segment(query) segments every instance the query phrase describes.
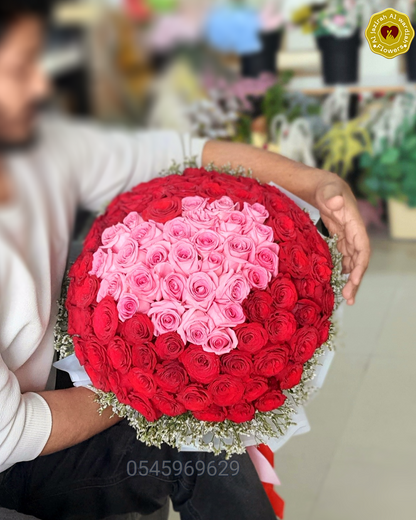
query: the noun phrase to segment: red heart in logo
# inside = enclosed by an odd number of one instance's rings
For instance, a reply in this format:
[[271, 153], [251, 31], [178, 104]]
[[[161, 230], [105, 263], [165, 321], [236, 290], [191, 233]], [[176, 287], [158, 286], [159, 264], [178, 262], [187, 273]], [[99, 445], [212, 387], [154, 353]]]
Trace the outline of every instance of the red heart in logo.
[[389, 36], [394, 38], [395, 39], [399, 33], [399, 29], [398, 27], [394, 25], [390, 26], [385, 25], [381, 28], [380, 32], [384, 39], [388, 40], [387, 39]]

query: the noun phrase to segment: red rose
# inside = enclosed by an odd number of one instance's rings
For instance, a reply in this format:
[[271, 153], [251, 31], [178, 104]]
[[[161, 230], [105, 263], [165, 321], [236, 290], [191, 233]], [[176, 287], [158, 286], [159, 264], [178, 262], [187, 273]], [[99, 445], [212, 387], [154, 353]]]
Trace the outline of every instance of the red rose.
[[131, 345], [134, 345], [139, 343], [151, 341], [153, 339], [154, 327], [150, 319], [147, 315], [140, 313], [136, 313], [133, 317], [118, 325], [120, 334], [127, 343]]
[[332, 288], [329, 284], [325, 286], [324, 286], [321, 305], [322, 305], [322, 309], [323, 313], [326, 317], [330, 317], [332, 314], [334, 309], [335, 299], [334, 293]]
[[180, 359], [191, 378], [201, 383], [207, 384], [214, 380], [219, 374], [219, 369], [220, 365], [219, 356], [214, 353], [204, 351], [201, 346], [193, 345], [191, 344], [183, 353], [180, 357]]
[[287, 344], [277, 345], [268, 345], [262, 351], [260, 355], [258, 355], [254, 361], [254, 369], [255, 373], [261, 376], [270, 377], [275, 375], [282, 371], [288, 362], [289, 356], [289, 348]]
[[244, 393], [244, 385], [238, 378], [225, 374], [219, 376], [209, 384], [208, 389], [214, 403], [220, 406], [230, 406], [240, 401]]
[[314, 301], [306, 299], [300, 299], [297, 303], [293, 311], [295, 317], [297, 321], [300, 326], [311, 325], [315, 325], [320, 318], [321, 308]]
[[305, 233], [305, 237], [310, 245], [312, 250], [326, 258], [331, 269], [333, 268], [331, 253], [329, 247], [327, 243], [317, 230], [315, 226]]
[[155, 350], [161, 359], [177, 359], [184, 350], [185, 346], [179, 334], [175, 332], [170, 332], [158, 336], [155, 342]]
[[226, 415], [223, 407], [212, 404], [203, 410], [195, 410], [193, 413], [194, 417], [199, 421], [220, 422], [224, 422]]
[[153, 372], [157, 362], [156, 354], [153, 349], [153, 345], [150, 343], [140, 343], [142, 344], [137, 344], [132, 347], [132, 362], [134, 366], [139, 368], [146, 372]]
[[[68, 273], [68, 277], [74, 280], [79, 284], [84, 278], [88, 276], [88, 272], [92, 269], [93, 259], [93, 253], [89, 252], [81, 254], [72, 265]], [[77, 302], [69, 302], [75, 305]]]
[[244, 402], [240, 402], [228, 408], [227, 413], [227, 419], [228, 419], [236, 423], [240, 423], [252, 420], [255, 415], [255, 410], [254, 406], [250, 403]]
[[68, 304], [68, 301], [66, 307], [68, 311], [68, 325], [67, 330], [70, 335], [78, 335], [85, 338], [92, 333], [92, 311], [88, 308], [85, 309], [76, 307]]
[[246, 323], [239, 325], [234, 329], [238, 339], [238, 346], [239, 350], [245, 351], [250, 353], [254, 353], [258, 351], [266, 345], [268, 340], [268, 336], [267, 332], [264, 328], [260, 323]]
[[314, 301], [319, 304], [322, 300], [323, 294], [323, 286], [317, 282], [317, 281], [310, 277], [307, 278], [294, 280], [298, 293], [300, 298], [312, 299]]
[[78, 337], [74, 337], [73, 339], [74, 347], [74, 352], [77, 358], [81, 365], [84, 365], [86, 361], [85, 353], [86, 353], [85, 345], [85, 341], [82, 339]]
[[313, 277], [320, 283], [330, 282], [332, 274], [332, 270], [330, 265], [325, 257], [313, 253], [312, 258], [312, 266], [311, 273]]
[[205, 409], [212, 403], [212, 399], [210, 395], [205, 388], [200, 385], [196, 384], [192, 384], [183, 388], [181, 392], [177, 395], [177, 399], [184, 405], [187, 410], [194, 411], [200, 411]]
[[129, 372], [127, 378], [128, 382], [132, 388], [134, 393], [135, 392], [140, 395], [147, 397], [152, 397], [155, 392], [157, 386], [153, 374], [144, 371], [137, 367], [133, 367]]
[[264, 199], [264, 204], [266, 208], [269, 212], [271, 216], [275, 216], [282, 213], [288, 212], [290, 207], [289, 203], [289, 199], [279, 192], [273, 187], [269, 185], [264, 186], [267, 190]]
[[273, 299], [273, 307], [281, 309], [285, 309], [289, 311], [293, 309], [298, 299], [298, 296], [296, 288], [289, 274], [279, 274], [272, 282], [270, 288], [270, 292]]
[[267, 379], [259, 376], [254, 376], [246, 382], [245, 388], [244, 399], [251, 402], [257, 399], [267, 391], [268, 389]]
[[295, 362], [304, 363], [310, 359], [319, 345], [319, 333], [315, 327], [310, 326], [308, 327], [302, 327], [295, 333], [290, 342], [290, 345], [292, 349], [292, 356]]
[[286, 397], [283, 393], [277, 390], [272, 390], [262, 395], [255, 403], [256, 410], [263, 412], [271, 411], [278, 408], [284, 404]]
[[326, 317], [322, 317], [318, 323], [317, 322], [316, 327], [319, 333], [319, 340], [321, 345], [327, 341], [329, 337], [329, 332], [331, 324], [331, 323]]
[[93, 224], [84, 241], [83, 246], [83, 251], [88, 251], [95, 252], [101, 244], [101, 237], [103, 232], [108, 226], [107, 215], [102, 215], [97, 217]]
[[108, 367], [109, 367], [106, 349], [102, 344], [96, 336], [90, 335], [85, 341], [84, 346], [84, 350], [85, 358], [89, 365], [95, 370], [104, 374], [108, 373]]
[[249, 321], [264, 323], [264, 322], [271, 314], [272, 310], [272, 306], [273, 300], [270, 294], [266, 291], [257, 290], [253, 290], [246, 299], [243, 303], [243, 308], [246, 315]]
[[179, 392], [189, 381], [185, 368], [177, 361], [168, 361], [156, 366], [155, 374], [154, 377], [159, 387], [163, 390], [174, 393]]
[[109, 371], [108, 376], [108, 380], [111, 391], [115, 394], [120, 403], [124, 403], [128, 404], [127, 399], [129, 391], [131, 391], [131, 388], [127, 388], [126, 384], [127, 382], [125, 376], [120, 374], [121, 373], [114, 371]]
[[94, 276], [87, 276], [81, 280], [77, 283], [70, 283], [68, 290], [68, 299], [70, 302], [78, 307], [83, 308], [89, 307], [92, 303], [96, 301], [96, 297], [99, 289], [99, 280]]
[[140, 394], [134, 393], [136, 392], [131, 392], [128, 397], [128, 404], [136, 410], [146, 418], [149, 422], [153, 422], [160, 418], [162, 414], [159, 410], [156, 410], [149, 399]]
[[172, 417], [180, 415], [186, 412], [185, 408], [176, 398], [176, 397], [163, 390], [158, 390], [154, 395], [151, 400], [151, 401], [155, 408], [159, 410], [161, 413]]
[[115, 370], [119, 371], [120, 373], [124, 374], [128, 372], [130, 368], [132, 363], [131, 348], [124, 342], [122, 338], [115, 336], [109, 343], [107, 349], [107, 354], [110, 361]]
[[294, 386], [298, 385], [301, 380], [302, 375], [303, 371], [303, 365], [299, 363], [294, 363], [290, 361], [286, 367], [277, 375], [280, 385], [281, 390], [293, 388]]
[[216, 182], [207, 180], [201, 184], [200, 189], [200, 193], [205, 197], [217, 199], [227, 194], [226, 189]]
[[[154, 198], [153, 193], [143, 191], [143, 192], [124, 194], [123, 199], [119, 202], [119, 207], [123, 214], [127, 215], [129, 212], [135, 211], [141, 213], [147, 208]], [[122, 218], [113, 218], [113, 222], [117, 223], [123, 221], [124, 217]]]
[[310, 261], [308, 257], [301, 246], [295, 242], [283, 242], [280, 244], [279, 259], [279, 268], [282, 273], [288, 272], [293, 278], [304, 278], [308, 276], [311, 270]]
[[112, 297], [107, 296], [98, 303], [93, 313], [92, 322], [93, 329], [97, 337], [102, 343], [106, 344], [115, 336], [118, 325], [118, 313], [115, 301]]
[[275, 214], [266, 221], [266, 224], [272, 228], [274, 232], [274, 236], [276, 240], [281, 241], [290, 241], [295, 239], [297, 235], [296, 228], [294, 223], [292, 219], [286, 214], [282, 212], [278, 212]]
[[105, 392], [112, 391], [108, 380], [107, 373], [105, 373], [95, 370], [87, 361], [84, 366], [85, 370], [91, 381], [94, 387]]
[[309, 215], [304, 211], [299, 211], [299, 207], [294, 204], [289, 211], [289, 214], [294, 221], [297, 229], [302, 232], [307, 230], [316, 229]]
[[162, 199], [152, 201], [144, 210], [142, 213], [142, 217], [146, 220], [153, 220], [159, 223], [165, 223], [182, 214], [182, 203], [180, 198], [176, 196], [171, 197], [167, 197]]
[[247, 378], [252, 371], [253, 367], [250, 354], [234, 350], [230, 352], [220, 356], [221, 362], [221, 372], [235, 376], [243, 380]]
[[265, 324], [266, 331], [268, 332], [269, 339], [272, 344], [288, 342], [295, 332], [297, 327], [296, 319], [292, 313], [283, 309], [279, 309], [272, 314]]

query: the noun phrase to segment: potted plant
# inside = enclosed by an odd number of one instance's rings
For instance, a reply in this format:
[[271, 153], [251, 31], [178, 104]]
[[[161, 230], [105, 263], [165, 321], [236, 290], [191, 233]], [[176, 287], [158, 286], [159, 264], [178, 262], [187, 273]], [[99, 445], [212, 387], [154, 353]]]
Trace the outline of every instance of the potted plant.
[[416, 172], [415, 168], [416, 160], [416, 116], [404, 122], [398, 134], [400, 137], [393, 143], [384, 140], [384, 145], [376, 154], [364, 153], [360, 159], [360, 164], [364, 171], [361, 188], [367, 195], [370, 201], [376, 204], [379, 199], [387, 200], [389, 217], [390, 233], [393, 238], [404, 239], [416, 239]]
[[331, 0], [324, 4], [314, 4], [302, 7], [293, 13], [292, 19], [295, 24], [302, 26], [305, 32], [313, 32], [321, 55], [323, 77], [326, 84], [345, 84], [358, 82], [359, 49], [361, 42], [358, 11], [353, 2], [346, 0]]

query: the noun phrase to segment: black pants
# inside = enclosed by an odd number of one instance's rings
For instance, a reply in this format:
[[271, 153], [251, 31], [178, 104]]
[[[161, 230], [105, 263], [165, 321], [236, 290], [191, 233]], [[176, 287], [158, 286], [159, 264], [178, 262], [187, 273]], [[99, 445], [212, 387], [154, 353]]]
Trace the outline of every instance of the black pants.
[[42, 520], [99, 520], [108, 516], [133, 512], [150, 514], [162, 507], [170, 496], [175, 510], [181, 513], [181, 520], [276, 520], [275, 515], [248, 454], [236, 455], [229, 459], [204, 452], [180, 452], [164, 444], [161, 449], [147, 446], [136, 439], [134, 430], [124, 420], [91, 438], [74, 446], [53, 454], [39, 457], [32, 461], [18, 463], [0, 474], [0, 506], [34, 516]]

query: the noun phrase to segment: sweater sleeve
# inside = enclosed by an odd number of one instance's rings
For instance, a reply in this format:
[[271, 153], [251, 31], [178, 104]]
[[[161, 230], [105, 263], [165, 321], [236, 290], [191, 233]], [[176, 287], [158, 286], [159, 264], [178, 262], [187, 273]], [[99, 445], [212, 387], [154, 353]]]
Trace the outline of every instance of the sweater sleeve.
[[3, 403], [0, 407], [0, 472], [4, 471], [17, 462], [32, 460], [38, 456], [48, 440], [52, 426], [52, 417], [50, 409], [43, 397], [36, 393], [32, 392], [21, 393], [19, 383], [15, 375], [9, 369], [0, 355], [0, 403]]
[[68, 141], [72, 150], [72, 163], [79, 194], [78, 202], [81, 207], [93, 211], [98, 211], [102, 209], [118, 194], [129, 190], [137, 184], [148, 181], [155, 177], [163, 170], [172, 166], [173, 162], [183, 164], [185, 159], [195, 158], [197, 165], [201, 166], [203, 149], [207, 140], [193, 137], [189, 134], [180, 134], [174, 131], [148, 130], [133, 131], [124, 129], [111, 129], [91, 123], [78, 123], [70, 122], [69, 126]]

